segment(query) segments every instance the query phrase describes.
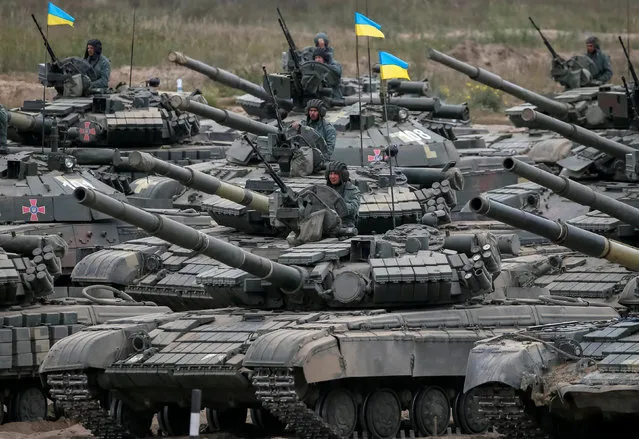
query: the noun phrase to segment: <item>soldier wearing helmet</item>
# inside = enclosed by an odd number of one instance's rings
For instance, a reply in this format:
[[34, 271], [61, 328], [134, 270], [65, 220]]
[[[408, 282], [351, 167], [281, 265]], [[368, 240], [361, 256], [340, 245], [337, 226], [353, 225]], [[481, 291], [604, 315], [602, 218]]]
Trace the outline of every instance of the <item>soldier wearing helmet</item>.
[[598, 38], [594, 36], [591, 36], [586, 39], [586, 47], [587, 51], [585, 55], [593, 61], [598, 71], [593, 77], [592, 83], [596, 85], [603, 84], [609, 81], [613, 74], [609, 56], [602, 52], [600, 48], [600, 43]]
[[97, 78], [96, 80], [91, 82], [90, 87], [92, 89], [107, 89], [110, 76], [111, 67], [110, 66], [110, 61], [102, 53], [102, 45], [100, 40], [96, 39], [92, 39], [87, 42], [84, 58], [93, 68], [96, 74]]
[[297, 129], [302, 125], [312, 128], [320, 134], [326, 143], [327, 148], [327, 152], [324, 157], [325, 160], [329, 160], [335, 148], [336, 136], [336, 131], [333, 125], [324, 119], [327, 111], [326, 104], [320, 99], [311, 99], [307, 102], [306, 109], [306, 120], [299, 122], [293, 122], [292, 127]]
[[332, 51], [325, 47], [316, 47], [313, 52], [313, 61], [318, 62], [328, 65], [328, 67], [336, 73], [338, 78], [337, 84], [332, 87], [332, 98], [339, 99], [343, 97], [340, 84], [341, 82], [342, 69], [341, 64], [335, 62], [332, 55]]
[[326, 48], [332, 60], [334, 61], [334, 50], [332, 46], [330, 46], [330, 41], [326, 33], [320, 32], [315, 35], [314, 40], [314, 44], [316, 48]]
[[332, 161], [327, 164], [326, 171], [326, 177], [327, 185], [337, 191], [344, 200], [347, 208], [347, 215], [341, 219], [344, 227], [355, 227], [357, 222], [360, 203], [360, 192], [357, 186], [350, 181], [350, 174], [345, 163]]

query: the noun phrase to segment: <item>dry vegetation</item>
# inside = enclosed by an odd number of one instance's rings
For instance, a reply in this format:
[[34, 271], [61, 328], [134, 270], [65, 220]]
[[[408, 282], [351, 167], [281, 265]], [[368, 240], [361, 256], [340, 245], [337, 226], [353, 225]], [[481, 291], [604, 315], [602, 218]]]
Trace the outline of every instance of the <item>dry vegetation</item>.
[[[534, 17], [560, 53], [568, 55], [584, 51], [584, 36], [595, 34], [601, 37], [605, 49], [612, 57], [616, 83], [626, 68], [616, 36], [627, 37], [627, 30], [639, 32], [639, 1], [629, 0], [398, 0], [390, 7], [386, 1], [298, 0], [137, 0], [133, 83], [139, 83], [153, 75], [159, 76], [165, 87], [173, 88], [178, 77], [183, 77], [185, 89], [201, 88], [210, 100], [223, 104], [219, 98], [237, 93], [167, 62], [168, 51], [177, 50], [255, 81], [259, 81], [262, 64], [274, 71], [279, 70], [282, 51], [286, 50], [285, 41], [277, 24], [275, 8], [279, 6], [299, 47], [309, 44], [315, 32], [321, 30], [329, 33], [345, 75], [356, 73], [353, 13], [356, 9], [380, 23], [386, 36], [385, 40], [371, 39], [371, 50], [374, 60], [378, 49], [386, 50], [407, 61], [412, 79], [430, 78], [436, 91], [451, 102], [470, 101], [472, 109], [484, 114], [515, 101], [467, 83], [468, 78], [427, 60], [426, 48], [433, 47], [495, 72], [509, 80], [543, 93], [559, 90], [549, 77], [549, 55], [528, 20], [529, 15]], [[56, 26], [49, 29], [50, 40], [58, 56], [82, 55], [87, 38], [100, 38], [113, 66], [112, 84], [129, 79], [133, 0], [59, 0], [55, 3], [76, 18], [76, 27]], [[26, 97], [38, 98], [43, 91], [36, 83], [35, 71], [45, 55], [40, 38], [30, 16], [33, 12], [43, 25], [46, 21], [46, 2], [42, 0], [3, 0], [0, 4], [0, 101], [8, 105], [17, 105]], [[628, 35], [634, 57], [639, 53], [639, 35]], [[367, 69], [365, 43], [360, 42], [360, 69]]]

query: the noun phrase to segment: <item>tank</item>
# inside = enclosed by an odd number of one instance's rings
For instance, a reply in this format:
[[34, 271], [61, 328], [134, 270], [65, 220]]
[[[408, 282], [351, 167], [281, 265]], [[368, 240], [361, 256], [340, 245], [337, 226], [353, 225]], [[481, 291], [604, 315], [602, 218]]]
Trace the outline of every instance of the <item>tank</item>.
[[[545, 325], [528, 327], [478, 344], [470, 353], [464, 391], [474, 393], [476, 403], [484, 407], [483, 413], [499, 433], [509, 435], [516, 431], [526, 434], [547, 435], [544, 437], [595, 437], [614, 426], [618, 432], [625, 431], [629, 433], [635, 426], [636, 408], [632, 401], [632, 389], [636, 385], [632, 366], [626, 366], [634, 353], [632, 349], [636, 323], [634, 318], [616, 318], [609, 321], [590, 323], [577, 320], [560, 325]], [[591, 255], [605, 258], [636, 271], [636, 249], [566, 224], [559, 224], [477, 198], [470, 203], [477, 211], [510, 224], [543, 235], [549, 239]], [[613, 281], [614, 273], [607, 270], [593, 269], [580, 273], [565, 272], [564, 281], [573, 285], [587, 281], [601, 282], [596, 288], [599, 297], [610, 293], [606, 284]], [[622, 296], [618, 299], [623, 315], [637, 310], [636, 289], [636, 278], [632, 277], [617, 294]], [[499, 414], [504, 410], [509, 412], [509, 420]], [[558, 288], [563, 295], [569, 291]]]
[[471, 79], [514, 96], [530, 104], [521, 105], [505, 110], [508, 116], [515, 126], [520, 126], [519, 115], [524, 108], [533, 108], [567, 122], [575, 123], [585, 128], [598, 129], [612, 128], [627, 129], [631, 128], [631, 107], [624, 88], [620, 86], [608, 85], [597, 87], [586, 87], [569, 90], [549, 98], [505, 80], [499, 76], [486, 70], [466, 63], [433, 49], [428, 49], [428, 58], [466, 75]]
[[[343, 97], [334, 97], [331, 87], [335, 85], [329, 68], [318, 62], [303, 59], [300, 65], [300, 91], [296, 88], [294, 78], [298, 74], [294, 65], [290, 71], [267, 76], [278, 98], [278, 107], [287, 112], [303, 111], [306, 101], [315, 98], [323, 98], [330, 107], [342, 107], [359, 103], [357, 88], [361, 88], [358, 81], [346, 79], [347, 83], [357, 83], [358, 87], [341, 87]], [[226, 86], [248, 93], [237, 98], [237, 102], [248, 114], [264, 118], [275, 118], [272, 96], [266, 91], [265, 87], [255, 84], [219, 67], [212, 66], [189, 57], [181, 52], [170, 52], [169, 61], [206, 75], [209, 78]], [[387, 84], [387, 104], [405, 108], [410, 111], [427, 112], [434, 118], [446, 118], [468, 121], [470, 117], [467, 104], [454, 105], [442, 103], [439, 99], [426, 96], [427, 83], [420, 81], [411, 81], [389, 80]], [[371, 90], [369, 96], [362, 95], [362, 104], [382, 105], [380, 95], [373, 96]], [[379, 91], [380, 81], [376, 78], [374, 91]]]
[[579, 228], [572, 225], [546, 219], [482, 197], [477, 197], [470, 201], [470, 206], [475, 212], [505, 223], [517, 228], [529, 231], [542, 236], [554, 243], [563, 245], [574, 250], [593, 257], [604, 258], [612, 262], [617, 263], [633, 271], [637, 271], [639, 267], [639, 251], [632, 247], [609, 239], [602, 236]]
[[56, 293], [54, 285], [57, 279], [63, 275], [64, 260], [68, 248], [66, 239], [56, 234], [42, 235], [19, 235], [5, 232], [0, 234], [0, 274], [3, 280], [0, 291], [0, 403], [4, 407], [0, 412], [0, 422], [21, 422], [47, 419], [49, 414], [47, 396], [38, 375], [38, 368], [50, 347], [65, 337], [87, 326], [103, 323], [112, 318], [167, 312], [168, 308], [155, 305], [151, 302], [136, 302], [127, 295], [112, 287], [95, 285], [84, 289], [80, 298], [62, 298]]
[[[202, 272], [193, 267], [206, 294], [219, 300], [218, 306], [208, 310], [167, 313], [151, 322], [149, 318], [132, 318], [78, 333], [54, 346], [40, 370], [44, 382], [70, 417], [79, 419], [98, 437], [130, 433], [144, 435], [156, 411], [163, 434], [178, 435], [188, 432], [187, 414], [191, 388], [201, 388], [210, 429], [225, 430], [243, 425], [249, 408], [253, 420], [268, 435], [288, 424], [298, 435], [349, 437], [354, 433], [395, 438], [399, 432], [418, 435], [444, 434], [452, 411], [456, 426], [471, 434], [487, 428], [472, 405], [472, 397], [459, 391], [464, 381], [466, 358], [475, 341], [495, 336], [515, 326], [557, 323], [568, 320], [605, 320], [619, 315], [609, 306], [558, 305], [539, 299], [484, 302], [484, 295], [493, 293], [497, 277], [504, 275], [500, 248], [516, 251], [516, 244], [484, 232], [447, 238], [435, 228], [422, 225], [403, 225], [382, 235], [357, 235], [344, 239], [326, 238], [292, 247], [271, 240], [270, 245], [248, 247], [230, 244], [189, 227], [116, 200], [87, 188], [75, 190], [79, 202], [142, 228], [178, 247], [194, 262], [209, 256], [222, 265]], [[113, 417], [99, 405], [100, 394], [112, 394]], [[147, 344], [136, 352], [131, 342], [134, 333]], [[402, 409], [410, 412], [409, 419], [402, 421]]]
[[[633, 140], [633, 136], [617, 136], [610, 138], [574, 124], [567, 123], [547, 115], [538, 112], [530, 108], [526, 108], [521, 113], [521, 120], [524, 125], [534, 129], [546, 129], [554, 132], [585, 147], [574, 150], [575, 154], [567, 157], [556, 163], [561, 166], [564, 173], [576, 177], [589, 177], [594, 174], [598, 174], [604, 178], [617, 181], [637, 181], [636, 148], [637, 143]], [[627, 143], [621, 143], [615, 139], [622, 140]], [[617, 163], [622, 162], [622, 167]]]
[[[326, 184], [324, 175], [317, 179], [292, 179], [276, 175], [264, 176], [276, 188], [267, 196], [254, 190], [239, 187], [208, 174], [192, 168], [185, 168], [162, 161], [147, 153], [133, 152], [129, 161], [131, 165], [145, 172], [164, 176], [202, 194], [210, 194], [202, 203], [201, 209], [209, 214], [218, 226], [209, 230], [241, 247], [252, 248], [256, 245], [275, 244], [277, 238], [287, 238], [288, 244], [298, 245], [330, 236], [351, 236], [375, 226], [378, 234], [392, 228], [391, 197], [378, 190], [371, 192], [371, 187], [379, 187], [379, 178], [358, 174], [358, 185], [370, 188], [361, 199], [359, 217], [354, 228], [341, 222], [347, 214], [346, 205], [340, 196]], [[196, 280], [193, 269], [183, 256], [153, 239], [143, 238], [107, 248], [86, 257], [76, 265], [71, 277], [76, 285], [90, 285], [97, 282], [118, 286], [137, 299], [152, 300], [179, 310], [206, 308], [220, 303], [218, 298], [202, 294], [203, 288]], [[425, 223], [438, 226], [451, 220], [450, 210], [456, 201], [455, 186], [448, 181], [451, 169], [445, 172], [433, 170], [420, 176], [426, 188], [411, 192], [405, 191], [405, 187], [396, 188], [395, 219], [395, 225]], [[150, 257], [158, 258], [158, 262], [151, 267], [143, 261]], [[207, 264], [199, 260], [198, 272], [206, 270]]]
[[[225, 149], [234, 138], [234, 134], [224, 127], [200, 121], [196, 115], [177, 112], [166, 103], [173, 94], [181, 94], [206, 102], [200, 92], [184, 93], [162, 91], [156, 83], [129, 87], [121, 83], [114, 89], [94, 89], [89, 86], [96, 73], [87, 61], [78, 57], [60, 59], [56, 57], [44, 33], [41, 33], [52, 61], [39, 66], [38, 80], [46, 87], [54, 88], [58, 94], [50, 101], [35, 100], [26, 101], [19, 107], [8, 110], [8, 139], [20, 146], [47, 148], [53, 141], [60, 149], [77, 148], [136, 149], [143, 148], [153, 151], [164, 159], [183, 163], [185, 159], [193, 162], [223, 157]], [[113, 165], [105, 179], [116, 178], [126, 174], [126, 153], [118, 166]], [[56, 138], [52, 139], [52, 126], [56, 127]], [[135, 176], [128, 174], [129, 181]]]
[[[458, 202], [461, 206], [478, 190], [485, 190], [517, 182], [512, 175], [502, 170], [499, 154], [488, 157], [460, 157], [452, 142], [429, 130], [411, 118], [405, 119], [398, 113], [395, 125], [389, 127], [390, 138], [393, 145], [397, 145], [400, 153], [393, 157], [393, 168], [403, 170], [410, 168], [411, 184], [414, 178], [419, 181], [417, 168], [445, 169], [455, 166], [461, 170], [464, 180], [464, 190], [457, 194], [462, 199]], [[386, 130], [382, 125], [373, 124], [376, 118], [383, 115], [370, 112], [360, 140], [360, 132], [353, 123], [358, 123], [359, 118], [349, 110], [348, 112], [328, 113], [326, 117], [336, 128], [337, 134], [335, 149], [330, 159], [344, 162], [350, 167], [388, 161]], [[296, 132], [284, 126], [280, 129], [275, 126], [267, 124], [185, 98], [176, 97], [170, 102], [182, 111], [191, 111], [204, 117], [209, 117], [218, 122], [257, 134], [268, 133], [266, 137], [256, 139], [263, 156], [269, 161], [276, 161], [285, 166], [290, 158], [290, 149], [278, 148], [276, 133], [282, 130], [287, 137], [296, 137]], [[249, 164], [254, 158], [253, 151], [241, 137], [227, 153], [227, 161], [237, 164]], [[499, 162], [499, 171], [491, 172]], [[318, 134], [311, 134], [314, 139], [318, 138]], [[354, 107], [352, 111], [359, 111]]]
[[[516, 332], [479, 343], [470, 353], [465, 388], [477, 395], [476, 402], [486, 407], [485, 415], [500, 433], [512, 433], [516, 428], [519, 433], [554, 438], [567, 437], [594, 438], [613, 430], [618, 434], [632, 436], [637, 428], [636, 373], [632, 360], [637, 354], [634, 348], [637, 326], [636, 318], [626, 317], [596, 322], [568, 322], [561, 325], [528, 327]], [[506, 420], [497, 412], [509, 406], [510, 419]]]
[[[526, 154], [532, 146], [544, 140], [538, 159], [548, 159], [549, 154], [555, 162], [564, 156], [559, 153], [558, 143], [567, 143], [563, 139], [559, 141], [539, 139], [535, 136], [525, 136], [501, 133], [497, 136], [490, 135], [469, 125], [469, 112], [466, 104], [455, 105], [445, 104], [433, 97], [396, 95], [391, 90], [391, 81], [387, 81], [388, 87], [362, 97], [361, 112], [356, 94], [339, 98], [335, 98], [316, 89], [302, 92], [294, 81], [295, 73], [265, 75], [264, 87], [260, 86], [221, 69], [191, 58], [179, 52], [172, 52], [168, 58], [176, 63], [205, 74], [212, 79], [229, 86], [254, 93], [240, 97], [238, 101], [246, 112], [267, 122], [275, 116], [272, 98], [264, 100], [269, 81], [271, 88], [280, 99], [284, 97], [290, 101], [284, 106], [279, 104], [280, 113], [288, 115], [285, 122], [299, 120], [304, 116], [305, 103], [308, 99], [320, 97], [330, 108], [325, 118], [336, 127], [338, 140], [336, 144], [336, 151], [348, 156], [347, 164], [361, 166], [369, 162], [383, 159], [383, 146], [393, 142], [399, 146], [425, 144], [441, 142], [436, 138], [441, 137], [452, 142], [460, 156], [456, 164], [464, 173], [469, 186], [482, 190], [514, 183], [506, 180], [499, 165], [499, 157]], [[386, 116], [381, 105], [383, 99], [386, 103], [388, 119], [397, 122], [397, 131], [391, 126], [389, 142], [384, 124]], [[301, 83], [319, 87], [321, 81], [313, 79], [318, 72], [311, 70]], [[423, 166], [425, 160], [412, 158], [413, 166]], [[322, 63], [309, 62], [314, 65]], [[290, 111], [283, 109], [292, 107]]]
[[[136, 229], [97, 212], [69, 202], [75, 188], [81, 186], [91, 187], [117, 199], [126, 200], [125, 193], [132, 193], [125, 177], [109, 180], [110, 186], [99, 179], [101, 170], [119, 161], [119, 151], [79, 148], [56, 152], [10, 147], [8, 154], [0, 156], [0, 166], [4, 171], [0, 180], [0, 233], [27, 237], [31, 235], [56, 235], [64, 239], [68, 247], [62, 259], [61, 266], [62, 275], [56, 283], [58, 295], [79, 295], [79, 289], [72, 288], [68, 281], [72, 270], [82, 258], [100, 248], [144, 236]], [[183, 212], [172, 208], [163, 212], [198, 227], [210, 225], [210, 219], [194, 212]]]
[[516, 174], [521, 177], [550, 189], [555, 193], [583, 205], [586, 205], [593, 209], [603, 212], [639, 229], [639, 209], [598, 192], [587, 186], [572, 180], [564, 176], [557, 176], [541, 169], [522, 162], [516, 159], [506, 158], [504, 161], [504, 168]]

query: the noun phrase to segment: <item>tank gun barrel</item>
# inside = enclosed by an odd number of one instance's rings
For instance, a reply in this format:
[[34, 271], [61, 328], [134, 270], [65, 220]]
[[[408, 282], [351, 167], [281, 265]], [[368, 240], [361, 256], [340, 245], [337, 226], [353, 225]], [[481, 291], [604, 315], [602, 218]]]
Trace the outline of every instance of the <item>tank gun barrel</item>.
[[602, 236], [562, 222], [554, 221], [496, 202], [490, 200], [484, 197], [476, 197], [471, 200], [469, 205], [472, 211], [486, 216], [509, 225], [544, 237], [555, 243], [583, 253], [589, 256], [603, 258], [635, 271], [639, 270], [639, 249], [611, 240]]
[[596, 149], [617, 158], [624, 161], [626, 154], [633, 153], [635, 149], [599, 135], [582, 127], [558, 120], [550, 116], [538, 112], [530, 108], [527, 108], [522, 111], [521, 115], [524, 125], [535, 128], [539, 127], [553, 131], [568, 139]]
[[8, 121], [8, 125], [13, 127], [19, 130], [27, 132], [42, 133], [43, 125], [45, 129], [45, 134], [49, 134], [52, 123], [52, 118], [45, 118], [41, 115], [33, 115], [15, 111], [7, 111]]
[[170, 104], [177, 109], [190, 112], [204, 118], [209, 118], [225, 126], [235, 129], [252, 133], [258, 135], [279, 134], [278, 128], [273, 126], [262, 123], [237, 114], [208, 105], [197, 102], [189, 98], [178, 95], [175, 95], [170, 98]]
[[[385, 101], [389, 105], [396, 105], [414, 111], [420, 111], [437, 112], [442, 106], [441, 101], [437, 98], [421, 97], [390, 97]], [[335, 99], [331, 100], [332, 106], [343, 106], [352, 105], [358, 103], [358, 96], [347, 96], [342, 99]], [[362, 102], [367, 102], [376, 105], [382, 105], [382, 102], [379, 96], [374, 96], [372, 97], [362, 98]]]
[[432, 168], [425, 168], [417, 167], [413, 168], [409, 167], [399, 167], [398, 170], [402, 172], [406, 177], [409, 184], [417, 184], [426, 186], [431, 185], [436, 182], [449, 181], [451, 187], [455, 190], [463, 190], [464, 184], [463, 174], [459, 168], [454, 167], [444, 171], [440, 169]]
[[294, 293], [302, 287], [306, 276], [304, 271], [293, 266], [284, 265], [246, 251], [236, 246], [207, 235], [190, 227], [158, 214], [148, 212], [112, 198], [90, 188], [78, 187], [73, 194], [80, 204], [140, 228], [155, 236], [174, 244], [206, 255], [228, 266], [240, 269], [270, 282], [282, 289], [286, 293]]
[[156, 158], [150, 154], [137, 151], [133, 151], [129, 156], [128, 164], [141, 171], [162, 175], [178, 181], [188, 187], [210, 194], [219, 196], [263, 213], [269, 213], [269, 197], [222, 181], [212, 176], [196, 170], [175, 165]]
[[517, 159], [511, 158], [506, 158], [503, 163], [504, 168], [520, 176], [552, 190], [559, 195], [581, 204], [587, 205], [593, 208], [612, 216], [633, 226], [639, 228], [639, 209], [601, 194], [586, 186], [571, 180], [564, 176], [558, 176], [525, 163]]
[[428, 49], [428, 57], [434, 61], [438, 62], [466, 75], [471, 79], [496, 89], [501, 90], [524, 101], [535, 105], [542, 110], [550, 114], [561, 116], [565, 115], [572, 110], [572, 106], [566, 103], [559, 102], [543, 96], [510, 82], [506, 81], [499, 76], [486, 70], [480, 68], [461, 61], [455, 58], [440, 52], [434, 49]]
[[422, 81], [415, 81], [394, 79], [390, 79], [387, 83], [389, 90], [395, 92], [399, 94], [414, 94], [422, 96], [426, 96], [429, 89], [429, 85], [428, 82]]
[[[209, 78], [215, 81], [232, 88], [240, 90], [259, 98], [267, 102], [272, 102], [273, 100], [270, 94], [262, 87], [221, 68], [215, 67], [189, 57], [180, 52], [173, 51], [168, 54], [169, 61], [205, 75]], [[291, 101], [279, 98], [277, 103], [289, 112], [293, 106]]]
[[65, 150], [65, 153], [73, 156], [76, 158], [79, 165], [111, 165], [118, 166], [121, 162], [120, 150], [116, 149], [102, 148], [72, 148]]

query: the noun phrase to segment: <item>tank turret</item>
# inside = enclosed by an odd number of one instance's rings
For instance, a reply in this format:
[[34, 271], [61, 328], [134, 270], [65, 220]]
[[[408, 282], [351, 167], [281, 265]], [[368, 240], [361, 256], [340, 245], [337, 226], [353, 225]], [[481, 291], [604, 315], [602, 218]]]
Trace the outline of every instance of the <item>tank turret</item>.
[[[268, 78], [278, 98], [278, 106], [288, 112], [296, 106], [297, 110], [303, 110], [306, 100], [321, 97], [333, 107], [342, 107], [359, 103], [358, 96], [352, 95], [341, 98], [331, 98], [332, 94], [331, 88], [318, 86], [326, 77], [321, 71], [327, 69], [322, 64], [312, 61], [306, 61], [302, 66], [302, 76], [306, 75], [307, 79], [302, 79], [301, 84], [307, 86], [300, 92], [292, 83], [291, 74], [269, 74]], [[426, 83], [419, 81], [396, 81], [390, 80], [388, 84], [388, 91], [397, 94], [413, 94], [422, 95], [417, 97], [401, 96], [386, 96], [386, 104], [404, 108], [411, 111], [430, 112], [436, 117], [469, 120], [469, 110], [466, 104], [453, 105], [449, 104], [442, 104], [439, 99], [425, 96], [423, 91]], [[226, 70], [202, 62], [189, 57], [180, 52], [172, 52], [168, 55], [170, 61], [205, 75], [209, 78], [224, 85], [244, 92], [269, 104], [265, 115], [260, 112], [254, 114], [256, 103], [241, 105], [250, 114], [274, 117], [273, 97], [269, 94], [265, 88], [240, 77]], [[382, 105], [381, 98], [377, 96], [362, 96], [362, 104]], [[244, 103], [247, 99], [239, 98], [240, 104]], [[286, 100], [280, 96], [287, 96]]]
[[617, 263], [633, 271], [639, 271], [639, 250], [635, 248], [609, 239], [599, 235], [562, 222], [549, 220], [482, 197], [476, 197], [470, 201], [469, 205], [472, 211], [502, 222], [511, 226], [542, 236], [553, 242], [593, 257], [604, 258], [612, 262]]
[[204, 234], [187, 226], [163, 216], [142, 210], [88, 188], [76, 188], [75, 197], [81, 204], [141, 228], [155, 236], [185, 248], [191, 249], [215, 259], [231, 267], [242, 269], [262, 279], [272, 282], [284, 291], [292, 293], [296, 292], [302, 288], [306, 275], [301, 269], [276, 263], [265, 258], [254, 255], [233, 245]]
[[[291, 236], [297, 244], [317, 240], [327, 236], [340, 236], [357, 234], [357, 230], [350, 227], [342, 227], [342, 219], [348, 214], [344, 199], [334, 190], [323, 184], [305, 188], [296, 193], [287, 188], [279, 177], [275, 177], [278, 184], [282, 185], [282, 191], [268, 196], [225, 182], [208, 174], [189, 168], [184, 168], [158, 159], [147, 153], [133, 152], [129, 158], [129, 164], [139, 170], [149, 173], [155, 173], [178, 181], [189, 188], [220, 197], [246, 207], [250, 210], [229, 217], [227, 209], [209, 209], [209, 213], [218, 224], [230, 226], [250, 233], [271, 234], [293, 231], [297, 237]], [[261, 215], [252, 215], [251, 210]]]
[[[451, 254], [451, 260], [443, 253], [429, 251], [428, 236], [423, 226], [410, 226], [416, 231], [407, 235], [401, 229], [391, 233], [398, 242], [402, 241], [405, 251], [417, 257], [413, 263], [409, 257], [396, 264], [410, 264], [413, 282], [415, 273], [425, 276], [422, 291], [414, 290], [409, 294], [403, 290], [401, 297], [395, 295], [394, 291], [408, 286], [403, 283], [408, 272], [401, 274], [397, 288], [391, 282], [393, 270], [387, 271], [383, 264], [384, 257], [396, 260], [392, 242], [365, 236], [354, 238], [350, 243], [331, 240], [312, 243], [312, 247], [299, 246], [277, 259], [288, 264], [298, 263], [307, 267], [285, 265], [247, 251], [157, 214], [144, 211], [88, 188], [77, 188], [74, 195], [81, 204], [140, 228], [175, 245], [201, 253], [227, 266], [241, 269], [260, 280], [269, 282], [275, 286], [286, 296], [297, 295], [296, 299], [288, 304], [323, 302], [335, 307], [366, 306], [399, 306], [408, 302], [421, 303], [451, 303], [492, 290], [492, 278], [499, 271], [500, 257], [495, 238], [487, 234], [477, 238], [480, 244], [467, 245], [479, 254], [469, 260], [466, 256]], [[319, 271], [313, 268], [323, 259], [314, 259], [310, 264], [305, 255], [325, 246], [328, 263], [338, 254], [330, 256], [329, 248], [338, 247], [347, 251], [342, 256], [351, 255], [341, 264], [330, 263]], [[256, 293], [250, 283], [243, 282], [245, 291], [237, 295], [235, 299], [243, 303]], [[217, 292], [221, 285], [217, 279], [201, 280]], [[420, 270], [422, 264], [442, 264], [437, 268]], [[440, 286], [431, 288], [431, 280]], [[213, 277], [225, 274], [210, 272]]]
[[504, 168], [520, 176], [536, 183], [550, 189], [557, 194], [576, 202], [608, 214], [633, 226], [639, 228], [639, 209], [636, 208], [598, 192], [589, 187], [571, 180], [567, 177], [563, 176], [558, 176], [513, 158], [506, 158], [503, 163]]
[[129, 165], [143, 172], [159, 174], [176, 180], [188, 187], [202, 191], [209, 194], [217, 195], [263, 213], [268, 213], [269, 209], [269, 197], [264, 195], [230, 184], [224, 182], [219, 179], [207, 174], [188, 168], [178, 166], [158, 159], [147, 153], [142, 153], [135, 151], [129, 155]]
[[607, 138], [580, 126], [562, 121], [529, 108], [525, 108], [521, 113], [521, 118], [526, 126], [533, 128], [541, 128], [553, 131], [568, 139], [596, 149], [621, 160], [625, 160], [627, 154], [631, 154], [637, 151], [636, 149]]
[[569, 102], [562, 102], [562, 96], [558, 95], [553, 98], [549, 98], [508, 81], [493, 73], [481, 68], [469, 64], [433, 49], [428, 49], [428, 58], [440, 63], [468, 76], [469, 78], [495, 89], [501, 90], [528, 103], [505, 110], [514, 125], [521, 126], [521, 113], [524, 108], [530, 108], [530, 103], [534, 107], [543, 112], [565, 121], [576, 123], [584, 127], [595, 129], [614, 127], [619, 128], [628, 128], [630, 124], [630, 102], [623, 88], [614, 86], [607, 86], [600, 88], [584, 88], [579, 95], [576, 90], [567, 91], [571, 95], [564, 98]]

